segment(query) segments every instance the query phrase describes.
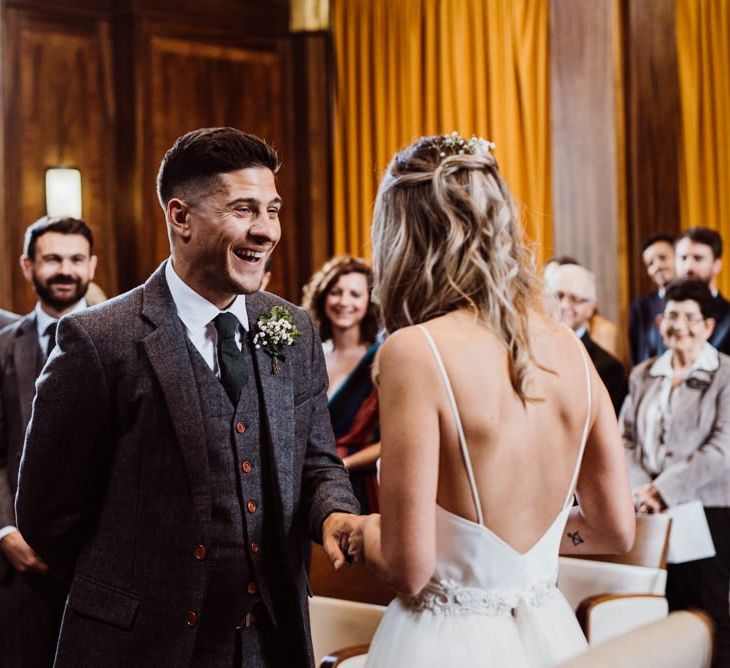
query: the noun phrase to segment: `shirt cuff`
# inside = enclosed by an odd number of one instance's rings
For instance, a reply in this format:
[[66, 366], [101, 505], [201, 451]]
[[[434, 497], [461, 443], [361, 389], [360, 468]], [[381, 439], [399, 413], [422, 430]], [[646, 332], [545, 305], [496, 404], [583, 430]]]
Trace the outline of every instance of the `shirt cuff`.
[[6, 536], [10, 534], [18, 531], [18, 530], [15, 526], [9, 525], [1, 528], [0, 529], [0, 541]]

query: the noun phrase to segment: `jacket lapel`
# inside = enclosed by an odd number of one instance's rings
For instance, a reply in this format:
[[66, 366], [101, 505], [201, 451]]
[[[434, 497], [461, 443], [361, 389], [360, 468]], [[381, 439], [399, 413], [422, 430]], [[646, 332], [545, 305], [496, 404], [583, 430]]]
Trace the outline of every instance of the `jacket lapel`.
[[142, 313], [156, 328], [142, 340], [145, 350], [162, 389], [188, 472], [195, 506], [204, 528], [207, 534], [211, 519], [211, 501], [208, 474], [208, 464], [203, 419], [197, 387], [187, 347], [184, 327], [178, 316], [164, 276], [164, 262], [145, 284]]
[[23, 424], [27, 425], [30, 420], [30, 414], [35, 391], [35, 382], [42, 367], [42, 354], [39, 347], [36, 329], [36, 315], [30, 314], [16, 330], [16, 339], [13, 351], [14, 363], [18, 385], [18, 394]]
[[[262, 398], [262, 410], [265, 420], [276, 478], [278, 493], [285, 519], [290, 518], [293, 512], [293, 486], [295, 444], [294, 439], [294, 421], [292, 375], [292, 365], [289, 356], [280, 365], [278, 374], [272, 372], [271, 358], [262, 350], [254, 350], [254, 364]], [[256, 325], [259, 315], [268, 311], [272, 305], [260, 292], [246, 296], [247, 309], [251, 338], [256, 334]]]

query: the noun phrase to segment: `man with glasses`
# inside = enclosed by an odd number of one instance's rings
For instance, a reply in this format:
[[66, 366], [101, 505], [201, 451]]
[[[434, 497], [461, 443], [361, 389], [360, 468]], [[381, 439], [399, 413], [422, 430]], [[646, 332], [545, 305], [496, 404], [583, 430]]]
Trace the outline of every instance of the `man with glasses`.
[[596, 309], [596, 288], [594, 274], [582, 266], [575, 264], [564, 264], [553, 269], [546, 278], [548, 289], [559, 305], [561, 321], [572, 329], [581, 340], [608, 391], [617, 414], [627, 393], [626, 377], [621, 362], [600, 346], [591, 338], [586, 325]]

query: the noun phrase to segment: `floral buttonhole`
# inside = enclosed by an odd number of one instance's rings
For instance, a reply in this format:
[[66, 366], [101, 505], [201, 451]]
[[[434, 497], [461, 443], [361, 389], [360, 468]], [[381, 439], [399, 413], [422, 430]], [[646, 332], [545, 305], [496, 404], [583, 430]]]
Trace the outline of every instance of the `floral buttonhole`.
[[297, 328], [292, 319], [292, 315], [289, 309], [283, 306], [275, 306], [267, 313], [263, 313], [259, 316], [256, 324], [257, 332], [254, 337], [255, 348], [262, 350], [271, 358], [271, 374], [279, 374], [281, 362], [286, 361], [282, 351], [285, 347], [293, 345], [302, 332]]

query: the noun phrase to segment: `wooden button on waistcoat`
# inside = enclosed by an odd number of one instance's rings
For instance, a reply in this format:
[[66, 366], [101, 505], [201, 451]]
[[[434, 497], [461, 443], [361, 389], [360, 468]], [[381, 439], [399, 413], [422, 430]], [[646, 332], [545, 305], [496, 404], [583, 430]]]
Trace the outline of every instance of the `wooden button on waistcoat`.
[[241, 468], [244, 473], [250, 473], [252, 469], [252, 465], [251, 465], [250, 461], [246, 460], [242, 462]]
[[186, 620], [188, 627], [196, 627], [198, 620], [198, 614], [194, 611], [188, 611], [186, 614]]
[[239, 434], [243, 434], [246, 430], [247, 429], [247, 425], [245, 423], [238, 421], [235, 426], [236, 430]]
[[254, 513], [257, 509], [257, 505], [255, 501], [251, 500], [249, 501], [248, 501], [246, 505], [247, 509], [250, 513]]
[[249, 582], [247, 586], [247, 592], [252, 595], [257, 593], [257, 586], [255, 582]]
[[204, 560], [207, 556], [208, 552], [206, 546], [202, 545], [197, 545], [193, 551], [193, 555], [196, 560]]
[[251, 542], [250, 546], [251, 552], [255, 554], [259, 552], [260, 550], [260, 545], [256, 542]]

